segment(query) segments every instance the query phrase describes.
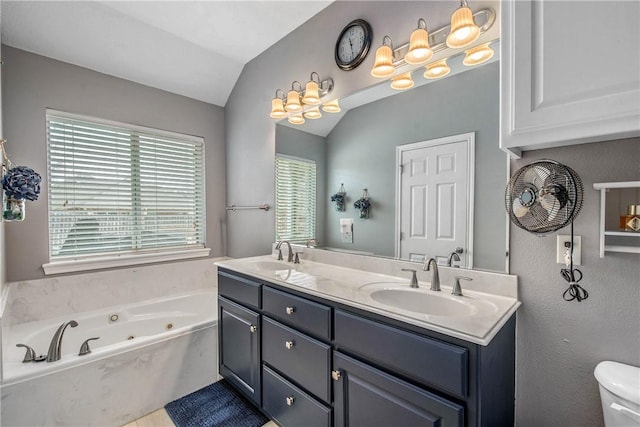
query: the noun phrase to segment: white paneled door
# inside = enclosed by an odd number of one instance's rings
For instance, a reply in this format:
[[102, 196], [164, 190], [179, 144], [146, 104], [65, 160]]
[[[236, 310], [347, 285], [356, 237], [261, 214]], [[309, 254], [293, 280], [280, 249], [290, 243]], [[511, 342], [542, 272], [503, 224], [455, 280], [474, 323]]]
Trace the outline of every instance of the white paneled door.
[[472, 267], [473, 200], [474, 154], [474, 133], [465, 134], [398, 146], [396, 152], [399, 168], [396, 201], [396, 234], [397, 240], [396, 253], [400, 258], [421, 262], [431, 257], [435, 258], [440, 263], [444, 263], [450, 253], [462, 247], [460, 266]]

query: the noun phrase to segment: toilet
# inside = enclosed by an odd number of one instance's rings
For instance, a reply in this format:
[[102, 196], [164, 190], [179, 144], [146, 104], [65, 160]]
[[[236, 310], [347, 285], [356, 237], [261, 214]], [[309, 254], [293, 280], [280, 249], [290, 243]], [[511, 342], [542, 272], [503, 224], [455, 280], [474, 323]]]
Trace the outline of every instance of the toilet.
[[640, 368], [616, 362], [608, 361], [603, 361], [598, 364], [595, 369], [594, 374], [599, 384], [600, 393], [605, 424], [606, 427], [640, 427]]

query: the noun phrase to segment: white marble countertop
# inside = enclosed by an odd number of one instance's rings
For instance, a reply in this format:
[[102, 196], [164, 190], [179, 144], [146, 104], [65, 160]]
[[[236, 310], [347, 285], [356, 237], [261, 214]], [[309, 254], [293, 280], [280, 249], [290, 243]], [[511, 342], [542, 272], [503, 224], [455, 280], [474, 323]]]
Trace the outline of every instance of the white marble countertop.
[[[478, 291], [482, 286], [474, 282], [473, 290], [465, 289], [466, 282], [462, 283], [464, 297], [451, 296], [451, 288], [441, 284], [442, 292], [429, 291], [430, 284], [426, 282], [419, 282], [420, 289], [409, 289], [409, 278], [388, 275], [305, 260], [298, 264], [278, 261], [271, 255], [220, 261], [214, 264], [227, 269], [250, 275], [288, 288], [402, 321], [406, 323], [486, 346], [521, 304], [513, 295], [517, 292], [508, 293], [493, 292], [492, 286], [487, 285], [487, 292]], [[470, 314], [459, 316], [425, 314], [384, 304], [371, 297], [372, 292], [380, 289], [401, 289], [401, 291], [431, 294], [436, 298], [443, 298], [451, 301], [443, 301], [456, 305], [461, 304], [468, 307]], [[486, 280], [490, 280], [497, 275], [488, 272]]]

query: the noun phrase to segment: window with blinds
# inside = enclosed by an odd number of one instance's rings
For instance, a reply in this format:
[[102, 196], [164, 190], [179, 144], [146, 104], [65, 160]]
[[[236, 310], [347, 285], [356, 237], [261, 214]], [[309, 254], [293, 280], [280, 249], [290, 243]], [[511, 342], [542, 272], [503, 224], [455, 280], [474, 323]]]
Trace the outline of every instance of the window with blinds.
[[277, 156], [275, 160], [276, 190], [275, 215], [276, 219], [276, 239], [299, 241], [315, 238], [316, 226], [316, 163], [311, 161], [283, 156]]
[[49, 239], [50, 245], [50, 261], [90, 258], [151, 252], [178, 251], [203, 248], [205, 233], [204, 159], [204, 140], [200, 138], [119, 123], [110, 122], [47, 110]]

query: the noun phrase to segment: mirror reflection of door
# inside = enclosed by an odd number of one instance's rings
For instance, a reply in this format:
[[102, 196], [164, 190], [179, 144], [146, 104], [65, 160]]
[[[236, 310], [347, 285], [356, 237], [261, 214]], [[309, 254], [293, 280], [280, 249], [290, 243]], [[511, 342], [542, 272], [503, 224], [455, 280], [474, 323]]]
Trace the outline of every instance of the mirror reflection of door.
[[473, 194], [475, 138], [474, 132], [459, 135], [404, 145], [396, 147], [396, 153], [399, 169], [396, 197], [396, 237], [397, 241], [396, 254], [400, 258], [420, 262], [432, 257], [440, 264], [446, 264], [449, 254], [462, 247], [458, 266], [472, 268], [473, 204]]

